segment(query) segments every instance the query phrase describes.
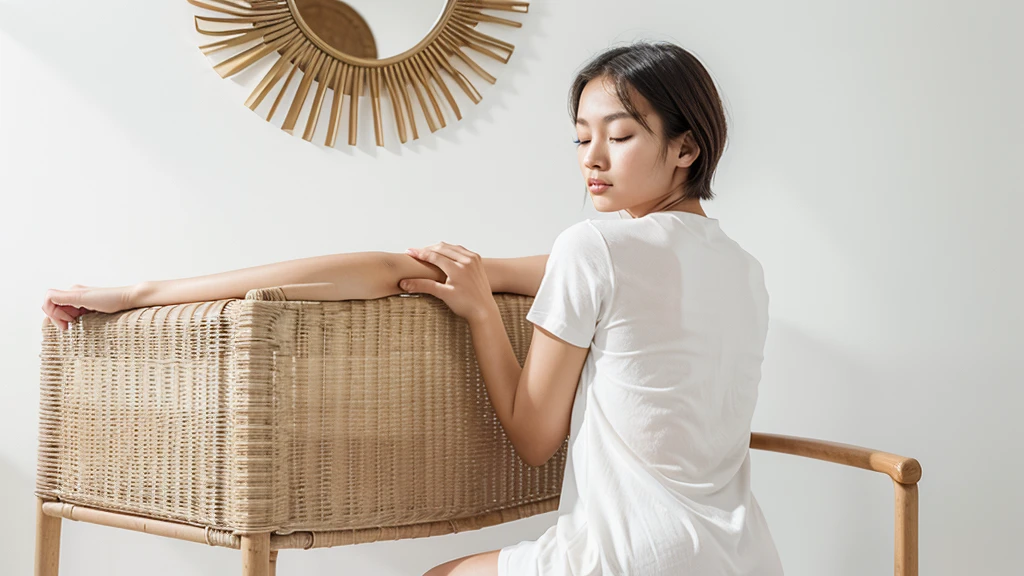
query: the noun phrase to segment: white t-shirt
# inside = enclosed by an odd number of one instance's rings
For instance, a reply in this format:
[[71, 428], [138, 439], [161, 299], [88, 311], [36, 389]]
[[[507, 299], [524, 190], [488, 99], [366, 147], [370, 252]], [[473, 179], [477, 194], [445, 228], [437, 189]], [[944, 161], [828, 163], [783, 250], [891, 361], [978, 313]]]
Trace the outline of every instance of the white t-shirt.
[[585, 220], [566, 229], [555, 239], [543, 278], [527, 319], [573, 345], [589, 348], [572, 407], [568, 454], [556, 523], [535, 541], [524, 541], [499, 550], [498, 576], [672, 575], [677, 576], [782, 576], [781, 562], [766, 521], [750, 487], [749, 442], [768, 325], [768, 298], [761, 264], [722, 231], [718, 220], [687, 212], [670, 211], [626, 220]]

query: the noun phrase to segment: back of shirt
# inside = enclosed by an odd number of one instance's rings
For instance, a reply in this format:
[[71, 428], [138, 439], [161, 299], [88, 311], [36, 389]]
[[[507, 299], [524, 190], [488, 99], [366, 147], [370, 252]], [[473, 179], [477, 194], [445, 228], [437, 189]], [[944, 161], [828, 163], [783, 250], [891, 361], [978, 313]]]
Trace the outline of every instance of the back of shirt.
[[595, 331], [594, 347], [599, 350], [598, 369], [608, 385], [594, 392], [606, 402], [622, 407], [609, 418], [640, 459], [663, 475], [673, 488], [698, 501], [710, 501], [710, 497], [735, 476], [749, 449], [749, 427], [757, 399], [768, 321], [768, 298], [761, 264], [721, 230], [718, 220], [687, 212], [655, 212], [638, 219], [592, 221], [606, 241], [612, 265], [613, 292], [603, 328]]
[[[569, 227], [556, 238], [543, 279], [527, 319], [573, 345], [590, 348], [572, 407], [568, 456], [557, 525], [548, 537], [559, 543], [551, 558], [563, 555], [572, 574], [642, 573], [646, 574], [711, 573], [779, 575], [783, 571], [766, 521], [750, 489], [750, 424], [756, 404], [768, 324], [768, 298], [761, 264], [721, 230], [718, 220], [691, 213], [669, 211], [627, 220], [586, 220]], [[522, 545], [517, 552], [504, 555], [528, 575], [527, 566], [544, 567], [537, 572], [557, 574], [554, 563]]]

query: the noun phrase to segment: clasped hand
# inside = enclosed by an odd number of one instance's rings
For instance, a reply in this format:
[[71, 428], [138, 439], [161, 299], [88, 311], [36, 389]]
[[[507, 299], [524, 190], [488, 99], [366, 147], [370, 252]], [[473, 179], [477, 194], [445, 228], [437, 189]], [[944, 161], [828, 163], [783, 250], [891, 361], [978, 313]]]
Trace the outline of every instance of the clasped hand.
[[132, 296], [130, 287], [91, 287], [75, 284], [68, 290], [52, 289], [47, 290], [42, 307], [43, 312], [58, 329], [66, 330], [72, 321], [83, 314], [90, 312], [112, 313], [128, 309], [133, 307], [131, 302]]
[[410, 249], [405, 252], [414, 258], [434, 264], [448, 276], [443, 284], [427, 278], [415, 278], [403, 279], [399, 284], [402, 289], [409, 293], [421, 292], [432, 295], [444, 301], [454, 313], [470, 322], [482, 321], [498, 309], [480, 256], [461, 246], [440, 242], [421, 249]]

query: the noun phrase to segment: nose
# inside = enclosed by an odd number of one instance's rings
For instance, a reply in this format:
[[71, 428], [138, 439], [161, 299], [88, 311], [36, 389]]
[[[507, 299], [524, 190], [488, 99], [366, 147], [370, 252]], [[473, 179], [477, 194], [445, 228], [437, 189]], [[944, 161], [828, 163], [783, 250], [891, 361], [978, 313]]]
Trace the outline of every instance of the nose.
[[593, 138], [584, 151], [583, 160], [584, 167], [591, 170], [606, 170], [608, 166], [606, 151], [601, 142], [597, 138]]

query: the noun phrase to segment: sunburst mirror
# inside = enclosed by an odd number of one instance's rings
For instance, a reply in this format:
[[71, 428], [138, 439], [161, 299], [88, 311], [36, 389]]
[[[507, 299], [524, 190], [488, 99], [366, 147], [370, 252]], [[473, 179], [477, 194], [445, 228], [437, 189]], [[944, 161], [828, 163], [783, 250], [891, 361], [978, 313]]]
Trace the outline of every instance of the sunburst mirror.
[[[477, 30], [481, 21], [519, 28], [523, 24], [484, 11], [528, 12], [528, 2], [509, 0], [233, 0], [187, 0], [193, 5], [219, 15], [195, 15], [195, 27], [200, 34], [222, 38], [199, 47], [205, 55], [231, 49], [236, 52], [213, 66], [225, 79], [274, 54], [277, 58], [245, 102], [254, 111], [280, 85], [266, 118], [269, 122], [277, 111], [287, 109], [281, 128], [294, 134], [308, 96], [313, 98], [301, 137], [311, 142], [326, 101], [330, 98], [330, 116], [324, 144], [333, 148], [341, 125], [344, 96], [349, 96], [348, 144], [355, 146], [361, 99], [368, 87], [377, 147], [384, 145], [381, 98], [384, 91], [391, 104], [400, 142], [419, 138], [410, 86], [431, 132], [446, 126], [439, 96], [446, 100], [457, 120], [463, 117], [447, 82], [454, 81], [476, 105], [482, 97], [464, 73], [456, 68], [460, 62], [492, 85], [497, 80], [465, 51], [469, 50], [507, 64], [515, 46]], [[298, 83], [290, 102], [285, 102], [286, 91], [298, 74]]]

